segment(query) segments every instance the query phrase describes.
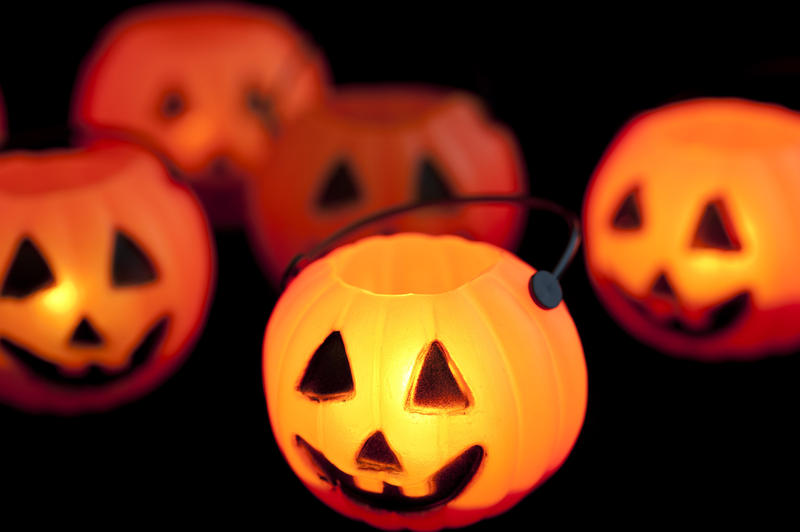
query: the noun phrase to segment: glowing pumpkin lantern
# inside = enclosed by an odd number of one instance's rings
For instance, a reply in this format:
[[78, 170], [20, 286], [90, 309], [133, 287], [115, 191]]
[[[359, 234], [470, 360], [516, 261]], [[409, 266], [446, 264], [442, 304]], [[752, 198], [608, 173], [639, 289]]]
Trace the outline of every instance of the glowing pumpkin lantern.
[[796, 274], [800, 261], [795, 244], [800, 238], [800, 115], [777, 106], [732, 99], [703, 99], [670, 105], [639, 116], [620, 132], [592, 177], [584, 203], [584, 219], [587, 266], [598, 295], [621, 324], [638, 338], [668, 352], [710, 360], [751, 357], [800, 345], [800, 280]]
[[[252, 196], [252, 226], [267, 269], [273, 279], [277, 279], [294, 256], [310, 248], [332, 232], [372, 213], [395, 205], [477, 194], [524, 194], [528, 189], [516, 141], [507, 130], [488, 120], [477, 100], [466, 94], [422, 87], [364, 87], [345, 90], [295, 123], [280, 141]], [[429, 209], [407, 216], [391, 219], [379, 230], [383, 232], [414, 231], [435, 234], [459, 234], [505, 247], [512, 247], [518, 238], [523, 215], [515, 205], [483, 205], [470, 207]]]
[[229, 225], [241, 222], [244, 203], [242, 196], [247, 177], [263, 165], [284, 127], [320, 98], [328, 81], [323, 61], [281, 13], [253, 6], [201, 4], [195, 5], [146, 7], [127, 14], [111, 26], [87, 63], [74, 101], [74, 122], [94, 133], [125, 132], [167, 156], [177, 172], [195, 188], [215, 224]]
[[304, 269], [284, 291], [268, 323], [264, 346], [264, 374], [267, 402], [274, 435], [292, 469], [315, 495], [337, 511], [379, 527], [423, 529], [462, 526], [507, 510], [556, 470], [568, 455], [582, 425], [587, 394], [586, 371], [580, 340], [564, 302], [549, 311], [538, 306], [529, 295], [528, 282], [535, 270], [506, 251], [487, 243], [466, 240], [461, 237], [400, 233], [389, 236], [373, 236], [339, 248]]
[[197, 201], [183, 186], [172, 182], [158, 160], [141, 149], [122, 144], [99, 143], [82, 150], [38, 153], [11, 153], [0, 157], [0, 210], [4, 214], [0, 233], [0, 399], [24, 409], [60, 413], [73, 413], [105, 409], [142, 395], [164, 380], [182, 361], [204, 320], [213, 278], [213, 257], [207, 222]]

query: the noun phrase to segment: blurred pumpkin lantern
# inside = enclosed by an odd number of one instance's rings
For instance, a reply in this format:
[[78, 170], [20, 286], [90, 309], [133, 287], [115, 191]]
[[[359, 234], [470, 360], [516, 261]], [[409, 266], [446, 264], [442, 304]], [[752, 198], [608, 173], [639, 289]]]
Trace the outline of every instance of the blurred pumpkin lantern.
[[670, 105], [639, 116], [621, 131], [594, 173], [586, 195], [583, 211], [588, 271], [600, 297], [620, 323], [641, 340], [672, 353], [709, 360], [751, 357], [800, 345], [800, 280], [795, 272], [800, 268], [800, 256], [795, 249], [800, 233], [800, 115], [777, 106], [735, 99], [702, 99]]
[[274, 435], [292, 469], [317, 497], [339, 512], [383, 528], [431, 529], [465, 525], [507, 510], [554, 472], [566, 458], [580, 431], [586, 404], [586, 370], [580, 340], [564, 302], [546, 311], [529, 297], [528, 282], [535, 270], [502, 248], [457, 237], [401, 233], [389, 236], [373, 236], [339, 248], [308, 266], [294, 279], [278, 301], [267, 327], [264, 348], [264, 374], [267, 402]]
[[81, 150], [40, 153], [10, 153], [0, 158], [0, 209], [3, 213], [0, 247], [0, 399], [27, 410], [61, 413], [74, 413], [106, 409], [145, 394], [167, 377], [182, 361], [203, 322], [213, 280], [213, 256], [207, 223], [198, 203], [183, 186], [172, 182], [158, 161], [142, 149], [123, 144], [102, 142]]
[[92, 134], [119, 133], [131, 134], [168, 158], [176, 171], [195, 188], [216, 226], [242, 223], [244, 185], [254, 169], [262, 167], [284, 127], [324, 94], [328, 77], [322, 59], [281, 13], [253, 6], [201, 4], [195, 5], [146, 7], [125, 15], [110, 27], [86, 64], [74, 101], [73, 120]]
[[[422, 87], [365, 87], [345, 90], [295, 123], [280, 141], [251, 198], [252, 228], [266, 268], [273, 279], [277, 279], [294, 256], [309, 249], [333, 231], [367, 215], [394, 205], [482, 193], [495, 194], [524, 194], [528, 190], [516, 141], [507, 130], [489, 121], [477, 100], [466, 94]], [[507, 248], [516, 244], [524, 217], [518, 206], [484, 205], [470, 207], [428, 209], [402, 218], [395, 218], [381, 228], [382, 232], [410, 231], [461, 234]]]

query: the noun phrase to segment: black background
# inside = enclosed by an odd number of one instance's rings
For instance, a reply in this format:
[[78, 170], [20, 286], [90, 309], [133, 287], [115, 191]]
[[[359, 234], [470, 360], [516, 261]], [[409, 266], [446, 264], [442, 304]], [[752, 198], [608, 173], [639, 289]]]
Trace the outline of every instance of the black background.
[[[336, 84], [412, 80], [462, 88], [481, 95], [494, 116], [512, 128], [522, 146], [533, 192], [579, 212], [588, 176], [616, 130], [639, 111], [693, 96], [738, 96], [777, 102], [800, 110], [800, 45], [788, 14], [775, 12], [728, 14], [683, 11], [678, 7], [650, 12], [587, 10], [571, 4], [559, 9], [528, 6], [530, 11], [494, 2], [485, 5], [402, 3], [345, 4], [304, 2], [279, 5], [326, 53]], [[208, 322], [187, 364], [156, 393], [109, 413], [73, 418], [31, 416], [0, 406], [0, 489], [13, 496], [0, 499], [0, 513], [24, 506], [31, 521], [54, 517], [73, 523], [97, 522], [110, 526], [139, 517], [156, 526], [168, 519], [194, 524], [217, 518], [279, 528], [366, 528], [335, 513], [308, 494], [285, 463], [271, 436], [261, 382], [261, 342], [266, 321], [277, 296], [262, 276], [242, 233], [217, 233], [219, 280]], [[795, 519], [798, 439], [796, 435], [800, 353], [748, 363], [703, 364], [662, 355], [625, 335], [595, 300], [580, 255], [564, 277], [565, 297], [584, 343], [589, 374], [589, 401], [585, 425], [570, 458], [553, 478], [504, 515], [476, 525], [475, 529], [553, 528], [573, 524], [649, 525], [656, 522], [729, 524], [748, 519]], [[76, 72], [102, 27], [132, 3], [52, 5], [34, 2], [19, 6], [4, 5], [0, 17], [0, 89], [4, 93], [10, 130], [9, 148], [39, 148], [67, 142], [64, 132]], [[556, 220], [534, 217], [519, 255], [538, 267], [550, 265], [567, 235]]]

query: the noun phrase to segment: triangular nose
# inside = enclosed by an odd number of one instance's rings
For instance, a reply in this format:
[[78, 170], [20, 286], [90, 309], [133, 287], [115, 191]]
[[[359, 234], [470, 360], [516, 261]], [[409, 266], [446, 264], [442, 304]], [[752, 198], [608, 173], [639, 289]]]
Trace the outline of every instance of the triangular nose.
[[385, 437], [381, 431], [375, 431], [364, 443], [357, 456], [356, 461], [359, 468], [382, 471], [390, 471], [399, 472], [403, 469], [397, 457], [388, 444]]
[[651, 293], [656, 296], [663, 298], [661, 299], [675, 300], [676, 298], [674, 291], [665, 274], [662, 271], [656, 279], [652, 286]]
[[86, 317], [83, 317], [74, 331], [70, 341], [72, 345], [81, 347], [98, 346], [103, 345], [103, 339]]

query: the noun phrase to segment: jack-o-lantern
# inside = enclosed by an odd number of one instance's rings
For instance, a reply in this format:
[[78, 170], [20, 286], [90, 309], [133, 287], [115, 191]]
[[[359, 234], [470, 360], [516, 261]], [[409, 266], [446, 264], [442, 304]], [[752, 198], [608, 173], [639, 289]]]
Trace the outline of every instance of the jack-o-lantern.
[[148, 393], [180, 365], [204, 320], [213, 281], [213, 251], [207, 222], [198, 202], [185, 187], [172, 181], [159, 161], [140, 148], [123, 144], [101, 142], [80, 150], [33, 153], [11, 153], [0, 157], [0, 210], [3, 222], [0, 232], [0, 399], [25, 410], [68, 414], [106, 409]]
[[275, 438], [296, 475], [318, 498], [341, 513], [383, 528], [432, 529], [465, 525], [505, 511], [558, 469], [574, 444], [583, 421], [587, 392], [586, 371], [581, 343], [564, 302], [549, 311], [537, 305], [529, 294], [529, 280], [535, 270], [507, 251], [487, 243], [467, 240], [458, 236], [402, 233], [369, 237], [341, 247], [301, 271], [279, 299], [267, 326], [264, 348], [264, 380], [269, 414]]
[[735, 99], [701, 99], [670, 105], [636, 117], [616, 138], [596, 170], [585, 197], [584, 217], [587, 269], [601, 299], [625, 328], [642, 340], [668, 352], [710, 360], [751, 357], [787, 349], [800, 344], [800, 280], [796, 274], [800, 261], [795, 244], [800, 241], [800, 115], [777, 106]]
[[323, 61], [290, 22], [278, 12], [253, 6], [203, 4], [148, 7], [127, 14], [110, 27], [86, 64], [74, 101], [73, 120], [92, 134], [127, 133], [168, 157], [176, 172], [194, 186], [215, 225], [234, 225], [242, 222], [245, 184], [255, 170], [261, 167], [270, 154], [275, 141], [287, 124], [320, 99], [327, 85], [327, 71]]
[[[373, 213], [395, 205], [479, 194], [524, 194], [528, 190], [517, 144], [509, 131], [488, 119], [478, 101], [469, 95], [440, 89], [417, 87], [365, 87], [343, 90], [327, 103], [297, 121], [280, 141], [252, 196], [252, 225], [265, 266], [273, 279], [279, 278], [282, 271], [296, 254], [304, 252], [337, 229]], [[518, 238], [523, 215], [518, 207], [505, 205], [483, 205], [467, 207], [426, 209], [410, 215], [389, 219], [377, 231], [387, 233], [403, 231], [459, 234], [505, 247], [512, 247]]]

